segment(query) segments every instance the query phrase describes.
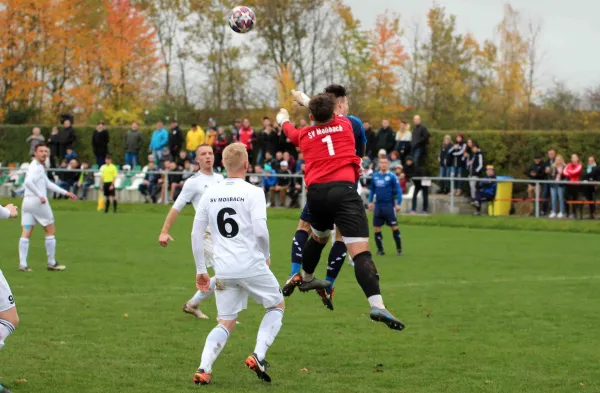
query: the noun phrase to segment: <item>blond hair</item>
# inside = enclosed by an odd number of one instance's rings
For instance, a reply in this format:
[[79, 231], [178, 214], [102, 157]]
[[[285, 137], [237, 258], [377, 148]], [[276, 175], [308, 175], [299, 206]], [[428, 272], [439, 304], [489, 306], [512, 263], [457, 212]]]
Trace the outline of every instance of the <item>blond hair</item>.
[[241, 143], [237, 142], [229, 145], [224, 149], [223, 154], [223, 163], [225, 168], [227, 172], [244, 171], [244, 162], [248, 162], [248, 154], [245, 145]]
[[563, 156], [559, 154], [555, 157], [555, 161], [552, 166], [555, 168], [559, 165], [561, 165], [565, 166], [565, 162]]

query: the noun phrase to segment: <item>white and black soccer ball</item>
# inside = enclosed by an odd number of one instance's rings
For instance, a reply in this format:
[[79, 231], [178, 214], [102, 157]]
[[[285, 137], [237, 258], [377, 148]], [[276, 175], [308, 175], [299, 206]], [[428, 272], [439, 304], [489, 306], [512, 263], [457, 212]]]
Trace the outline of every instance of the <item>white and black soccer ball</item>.
[[244, 6], [238, 6], [231, 9], [228, 17], [228, 21], [231, 29], [237, 33], [247, 33], [252, 30], [255, 24], [256, 20], [255, 14], [251, 8]]

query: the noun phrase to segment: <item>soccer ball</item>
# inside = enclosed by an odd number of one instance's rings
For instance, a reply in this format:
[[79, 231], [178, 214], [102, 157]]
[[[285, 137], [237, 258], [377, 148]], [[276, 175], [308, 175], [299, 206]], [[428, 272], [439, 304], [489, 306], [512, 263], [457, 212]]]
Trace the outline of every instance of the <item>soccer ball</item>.
[[243, 6], [237, 6], [230, 11], [228, 19], [231, 29], [237, 33], [246, 33], [250, 31], [254, 26], [256, 19], [254, 12], [249, 7]]

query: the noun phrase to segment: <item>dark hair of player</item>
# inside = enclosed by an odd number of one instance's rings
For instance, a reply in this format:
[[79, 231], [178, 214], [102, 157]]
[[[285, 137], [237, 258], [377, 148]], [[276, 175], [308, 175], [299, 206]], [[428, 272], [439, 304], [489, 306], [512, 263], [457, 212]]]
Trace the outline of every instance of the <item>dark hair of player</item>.
[[37, 148], [46, 147], [46, 144], [42, 142], [43, 143], [39, 143], [38, 146], [37, 144], [34, 151], [36, 151], [39, 149]]
[[347, 95], [347, 90], [344, 86], [336, 84], [332, 84], [332, 85], [327, 86], [324, 91], [326, 93], [334, 95], [337, 98], [346, 97]]
[[313, 117], [315, 122], [320, 123], [325, 123], [329, 121], [333, 118], [335, 105], [335, 99], [333, 95], [324, 93], [325, 94], [320, 94], [312, 98], [309, 103], [309, 109]]

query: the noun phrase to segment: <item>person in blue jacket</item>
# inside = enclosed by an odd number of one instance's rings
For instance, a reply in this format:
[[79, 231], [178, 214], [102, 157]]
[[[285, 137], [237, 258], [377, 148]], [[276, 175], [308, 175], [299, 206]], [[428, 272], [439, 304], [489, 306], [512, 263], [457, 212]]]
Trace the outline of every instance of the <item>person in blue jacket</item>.
[[156, 129], [153, 133], [151, 137], [149, 148], [150, 151], [154, 157], [156, 164], [161, 159], [162, 153], [163, 148], [168, 145], [169, 136], [169, 132], [164, 128], [163, 123], [159, 121]]
[[[401, 257], [402, 253], [401, 235], [397, 223], [396, 212], [399, 212], [402, 202], [402, 193], [398, 179], [395, 174], [389, 171], [389, 160], [385, 157], [379, 158], [379, 171], [374, 173], [372, 178], [369, 199], [369, 210], [374, 211], [373, 220], [373, 224], [375, 232], [375, 239], [378, 250], [377, 255], [385, 255], [383, 245], [383, 237], [381, 231], [381, 227], [386, 224], [392, 227], [393, 235], [396, 245], [397, 255]], [[375, 198], [375, 203], [372, 202]]]
[[271, 187], [273, 187], [277, 185], [277, 175], [276, 171], [272, 169], [273, 168], [269, 165], [265, 164], [264, 169], [265, 176], [263, 178], [262, 187], [265, 193], [268, 193]]
[[497, 181], [494, 181], [496, 178], [494, 166], [488, 165], [486, 168], [486, 176], [483, 180], [479, 182], [476, 192], [476, 196], [475, 200], [473, 204], [476, 209], [475, 215], [481, 215], [481, 208], [482, 202], [486, 201], [489, 202], [494, 200], [496, 196], [497, 186]]

